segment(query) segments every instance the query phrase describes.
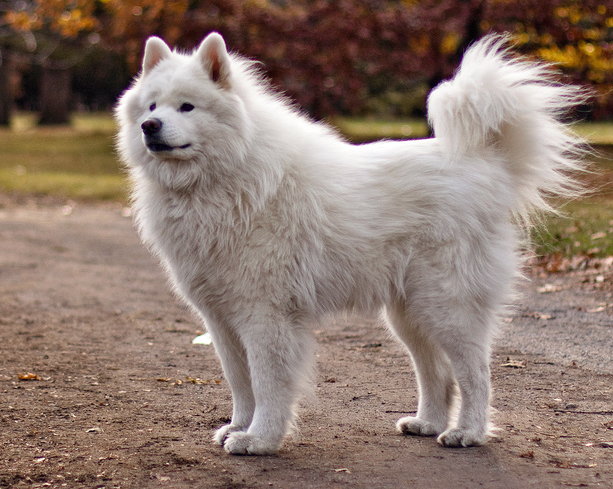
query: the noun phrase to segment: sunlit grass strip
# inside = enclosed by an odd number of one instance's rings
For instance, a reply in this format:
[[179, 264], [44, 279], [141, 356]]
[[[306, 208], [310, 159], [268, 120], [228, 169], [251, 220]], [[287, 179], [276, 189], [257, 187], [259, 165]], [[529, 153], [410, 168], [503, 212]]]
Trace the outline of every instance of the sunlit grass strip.
[[0, 129], [0, 191], [51, 196], [69, 199], [127, 201], [127, 185], [114, 149], [115, 124], [110, 114], [97, 114], [78, 114], [72, 117], [70, 125], [55, 127], [36, 127], [36, 116], [31, 114], [18, 114], [12, 119], [11, 129]]
[[38, 115], [34, 113], [24, 113], [20, 112], [15, 114], [11, 119], [10, 129], [15, 132], [22, 132], [30, 130], [34, 130], [38, 132], [48, 132], [46, 133], [60, 132], [68, 130], [75, 130], [81, 132], [93, 132], [114, 133], [116, 130], [116, 124], [111, 114], [107, 112], [79, 113], [73, 114], [70, 119], [70, 124], [65, 126], [53, 126], [37, 127]]
[[385, 121], [359, 118], [350, 118], [338, 117], [330, 120], [330, 123], [337, 128], [345, 136], [351, 140], [357, 142], [373, 141], [380, 139], [406, 139], [423, 138], [428, 136], [429, 132], [426, 121], [422, 119], [413, 119]]
[[613, 145], [613, 123], [609, 122], [591, 122], [589, 123], [579, 123], [573, 126], [573, 128], [577, 134], [584, 138], [592, 144], [597, 145]]
[[128, 190], [125, 178], [121, 175], [93, 175], [57, 172], [23, 173], [18, 169], [14, 170], [0, 169], [0, 190], [7, 192], [16, 192], [24, 194], [31, 194], [49, 196], [55, 196], [70, 199], [105, 201], [116, 201], [123, 202], [127, 201]]

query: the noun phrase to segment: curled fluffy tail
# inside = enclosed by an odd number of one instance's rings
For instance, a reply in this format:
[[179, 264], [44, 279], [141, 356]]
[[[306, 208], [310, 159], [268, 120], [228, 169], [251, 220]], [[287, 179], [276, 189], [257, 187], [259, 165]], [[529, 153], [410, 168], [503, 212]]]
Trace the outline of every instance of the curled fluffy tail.
[[429, 120], [447, 155], [452, 161], [467, 156], [489, 156], [493, 148], [503, 159], [512, 178], [518, 196], [516, 212], [525, 222], [533, 211], [553, 210], [546, 199], [553, 196], [574, 197], [580, 193], [580, 187], [570, 174], [583, 168], [582, 158], [585, 152], [585, 144], [561, 120], [568, 110], [586, 101], [588, 95], [580, 87], [558, 84], [547, 65], [510, 57], [505, 36], [490, 35], [472, 46], [466, 53], [459, 69], [452, 80], [441, 83], [430, 95], [428, 101]]

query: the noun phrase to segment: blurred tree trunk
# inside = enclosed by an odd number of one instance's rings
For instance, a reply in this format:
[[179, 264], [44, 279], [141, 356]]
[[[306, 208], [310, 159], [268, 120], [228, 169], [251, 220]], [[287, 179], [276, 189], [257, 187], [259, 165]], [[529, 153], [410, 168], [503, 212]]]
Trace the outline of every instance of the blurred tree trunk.
[[40, 99], [40, 114], [39, 125], [54, 125], [67, 124], [69, 121], [69, 111], [71, 88], [71, 69], [59, 68], [44, 64], [41, 82]]
[[10, 79], [10, 69], [7, 55], [5, 51], [0, 49], [0, 126], [7, 126], [10, 124], [10, 120], [12, 101], [9, 77]]

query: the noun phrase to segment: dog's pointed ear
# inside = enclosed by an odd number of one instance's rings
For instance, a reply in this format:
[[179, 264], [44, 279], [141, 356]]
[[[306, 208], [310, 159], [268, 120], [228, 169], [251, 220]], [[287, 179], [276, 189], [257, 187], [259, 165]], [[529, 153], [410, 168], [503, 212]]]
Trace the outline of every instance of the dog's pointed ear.
[[223, 38], [220, 34], [213, 32], [206, 37], [201, 43], [197, 50], [197, 54], [201, 61], [206, 73], [208, 73], [212, 81], [222, 86], [228, 86], [231, 61], [227, 51], [225, 42]]
[[153, 36], [148, 38], [145, 47], [142, 66], [142, 71], [143, 75], [147, 75], [159, 62], [171, 56], [172, 52], [170, 48], [161, 38]]

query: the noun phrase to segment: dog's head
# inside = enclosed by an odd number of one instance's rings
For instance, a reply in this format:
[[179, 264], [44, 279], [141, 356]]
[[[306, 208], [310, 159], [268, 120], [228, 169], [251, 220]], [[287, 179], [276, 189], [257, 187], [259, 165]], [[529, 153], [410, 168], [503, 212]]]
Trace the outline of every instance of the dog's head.
[[115, 113], [120, 125], [119, 148], [129, 167], [141, 166], [156, 179], [164, 178], [170, 187], [183, 180], [192, 182], [213, 170], [212, 165], [231, 164], [244, 158], [250, 131], [250, 124], [243, 99], [238, 92], [235, 82], [240, 63], [228, 54], [223, 38], [215, 32], [206, 37], [193, 53], [185, 54], [174, 51], [160, 38], [152, 37], [147, 40], [141, 72], [130, 89], [121, 96]]

